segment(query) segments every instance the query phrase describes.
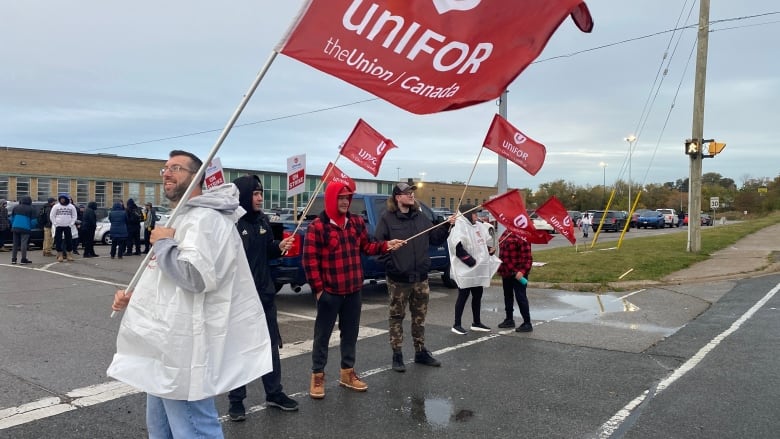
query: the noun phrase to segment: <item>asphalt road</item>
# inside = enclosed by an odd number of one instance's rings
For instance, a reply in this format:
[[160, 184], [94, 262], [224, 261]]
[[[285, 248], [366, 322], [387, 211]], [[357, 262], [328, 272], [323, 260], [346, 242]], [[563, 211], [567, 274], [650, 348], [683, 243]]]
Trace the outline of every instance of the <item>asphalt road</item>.
[[[326, 372], [326, 399], [317, 402], [306, 396], [311, 362], [307, 343], [313, 334], [314, 309], [311, 295], [283, 290], [277, 299], [284, 342], [282, 366], [285, 391], [301, 402], [300, 412], [288, 413], [265, 407], [261, 383], [250, 383], [247, 402], [250, 412], [246, 423], [223, 423], [226, 438], [286, 437], [293, 438], [394, 438], [403, 437], [458, 438], [495, 437], [594, 438], [598, 437], [663, 438], [777, 437], [780, 425], [776, 403], [780, 397], [780, 325], [779, 274], [750, 279], [596, 294], [530, 288], [534, 333], [495, 332], [496, 324], [503, 319], [503, 300], [499, 287], [486, 290], [481, 317], [494, 331], [461, 336], [451, 333], [455, 294], [434, 278], [427, 330], [427, 346], [443, 364], [440, 369], [409, 364], [404, 375], [390, 370], [391, 353], [386, 334], [387, 312], [384, 285], [365, 285], [357, 367], [370, 388], [364, 395], [337, 387], [338, 350], [333, 348]], [[144, 396], [104, 376], [112, 355], [119, 319], [108, 318], [114, 287], [127, 283], [141, 260], [137, 256], [114, 261], [105, 257], [57, 264], [33, 251], [33, 266], [0, 266], [0, 438], [144, 438]], [[410, 339], [404, 346], [407, 363], [414, 357]], [[227, 413], [227, 397], [218, 397], [219, 412]], [[463, 326], [472, 323], [468, 305]], [[105, 255], [108, 248], [98, 245], [97, 252]]]

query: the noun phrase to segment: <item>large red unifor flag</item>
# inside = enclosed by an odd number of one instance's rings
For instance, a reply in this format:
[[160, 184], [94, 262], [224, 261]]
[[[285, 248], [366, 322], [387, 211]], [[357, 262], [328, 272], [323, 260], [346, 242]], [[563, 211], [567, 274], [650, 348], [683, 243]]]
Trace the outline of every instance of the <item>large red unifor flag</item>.
[[488, 210], [496, 219], [500, 223], [513, 233], [526, 239], [528, 242], [538, 244], [546, 244], [553, 238], [546, 232], [537, 230], [527, 212], [522, 197], [517, 189], [513, 189], [482, 204], [483, 208]]
[[376, 177], [378, 174], [383, 159], [388, 150], [396, 147], [391, 140], [383, 136], [360, 118], [352, 132], [341, 149], [340, 154], [352, 161], [356, 164], [369, 172]]
[[502, 156], [516, 164], [532, 175], [536, 175], [543, 165], [546, 155], [546, 150], [545, 146], [527, 137], [519, 130], [512, 125], [504, 118], [496, 113], [484, 141], [484, 147]]
[[590, 33], [594, 23], [583, 0], [308, 0], [304, 4], [296, 20], [278, 46], [277, 51], [341, 79], [413, 113], [426, 114], [461, 108], [497, 98], [509, 85], [543, 50], [549, 39], [566, 17], [570, 15], [581, 31]]
[[557, 197], [553, 196], [534, 212], [540, 217], [544, 219], [556, 230], [568, 239], [573, 245], [576, 244], [576, 239], [573, 222], [565, 207]]
[[321, 178], [323, 186], [328, 186], [326, 185], [333, 181], [348, 185], [352, 192], [356, 192], [356, 183], [350, 177], [337, 167], [330, 161]]

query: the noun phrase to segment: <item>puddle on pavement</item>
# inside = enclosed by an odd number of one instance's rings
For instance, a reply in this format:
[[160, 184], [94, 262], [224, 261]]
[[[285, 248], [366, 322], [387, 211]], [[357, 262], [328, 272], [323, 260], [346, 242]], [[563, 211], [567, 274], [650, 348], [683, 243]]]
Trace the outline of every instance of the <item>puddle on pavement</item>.
[[[670, 335], [679, 329], [643, 323], [635, 323], [603, 320], [603, 317], [620, 313], [633, 313], [642, 310], [627, 298], [620, 298], [610, 295], [600, 294], [557, 292], [546, 293], [544, 300], [530, 300], [531, 316], [534, 321], [547, 321], [589, 323], [597, 323], [604, 326], [650, 332], [655, 332]], [[493, 312], [503, 314], [504, 304], [488, 303], [486, 308], [492, 308]], [[514, 320], [522, 320], [515, 302], [514, 307]]]
[[457, 413], [451, 400], [446, 398], [438, 398], [430, 397], [424, 398], [412, 396], [405, 399], [402, 409], [402, 413], [408, 414], [413, 420], [420, 423], [429, 425], [432, 429], [439, 430], [447, 427], [453, 422], [464, 422], [470, 420], [474, 413], [469, 410], [459, 410]]

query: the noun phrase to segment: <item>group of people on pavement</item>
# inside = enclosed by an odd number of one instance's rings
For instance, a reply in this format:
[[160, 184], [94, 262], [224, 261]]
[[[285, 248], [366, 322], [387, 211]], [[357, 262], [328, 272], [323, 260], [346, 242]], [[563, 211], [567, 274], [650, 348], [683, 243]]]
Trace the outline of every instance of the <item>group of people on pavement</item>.
[[[133, 198], [129, 198], [126, 205], [120, 200], [116, 200], [108, 214], [110, 225], [109, 231], [111, 239], [110, 255], [111, 259], [117, 258], [121, 259], [125, 256], [145, 254], [149, 253], [151, 232], [156, 227], [156, 213], [151, 202], [147, 202], [143, 210], [135, 202]], [[141, 251], [141, 234], [143, 226], [145, 247]]]
[[[262, 211], [263, 187], [259, 177], [250, 174], [213, 189], [202, 190], [203, 177], [195, 181], [203, 162], [189, 151], [173, 150], [161, 173], [166, 199], [179, 206], [180, 214], [169, 225], [151, 228], [149, 238], [156, 256], [144, 267], [136, 285], [115, 292], [112, 310], [125, 311], [117, 338], [117, 350], [107, 374], [147, 393], [147, 426], [150, 437], [223, 437], [214, 399], [216, 395], [228, 392], [229, 419], [242, 422], [246, 417], [246, 384], [261, 377], [267, 405], [286, 411], [298, 410], [298, 402], [283, 393], [279, 349], [282, 345], [269, 262], [293, 247], [294, 236], [275, 240], [267, 215]], [[498, 327], [514, 327], [513, 303], [516, 298], [523, 321], [517, 332], [532, 331], [526, 289], [532, 261], [530, 243], [506, 231], [499, 241], [501, 260], [488, 245], [488, 230], [477, 218], [477, 206], [462, 206], [459, 214], [436, 226], [424, 215], [413, 194], [416, 187], [402, 182], [396, 186], [372, 238], [362, 216], [349, 213], [353, 193], [348, 185], [332, 181], [325, 189], [324, 210], [308, 226], [303, 245], [303, 265], [316, 302], [309, 395], [314, 399], [325, 398], [325, 374], [330, 336], [338, 319], [340, 334], [340, 371], [338, 385], [362, 393], [369, 387], [355, 371], [356, 349], [362, 305], [360, 292], [363, 284], [361, 254], [380, 255], [386, 266], [389, 302], [389, 328], [393, 370], [404, 373], [402, 324], [409, 306], [415, 363], [436, 367], [442, 365], [425, 346], [425, 322], [429, 300], [428, 270], [430, 266], [427, 246], [447, 241], [451, 250], [451, 275], [459, 287], [454, 333], [465, 334], [460, 321], [467, 298], [472, 295], [473, 330], [490, 330], [479, 318], [481, 293], [497, 270], [501, 274], [507, 317]]]

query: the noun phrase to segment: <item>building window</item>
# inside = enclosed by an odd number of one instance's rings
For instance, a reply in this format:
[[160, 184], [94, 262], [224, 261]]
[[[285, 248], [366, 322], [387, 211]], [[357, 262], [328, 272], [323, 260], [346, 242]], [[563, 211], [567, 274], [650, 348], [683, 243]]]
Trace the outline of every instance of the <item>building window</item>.
[[49, 178], [38, 178], [37, 197], [37, 201], [46, 201], [52, 196], [51, 191], [53, 181]]
[[436, 199], [435, 197], [431, 197], [431, 206], [429, 207], [434, 208], [436, 207]]
[[31, 196], [30, 191], [30, 177], [16, 177], [16, 197], [18, 201], [24, 196]]
[[70, 179], [59, 179], [57, 185], [57, 191], [58, 195], [61, 193], [67, 193], [70, 197], [70, 183], [71, 183]]
[[98, 206], [107, 207], [113, 207], [107, 203], [106, 194], [106, 181], [95, 181], [95, 200]]
[[89, 195], [89, 184], [88, 180], [77, 180], [77, 185], [76, 196], [74, 200], [77, 204], [86, 204], [89, 200], [88, 201]]
[[445, 207], [446, 201], [447, 200], [443, 197], [440, 198], [440, 203], [441, 207]]
[[151, 202], [152, 204], [156, 204], [155, 195], [155, 185], [150, 183], [148, 183], [144, 185], [144, 203]]
[[455, 207], [455, 200], [454, 198], [450, 198], [449, 201], [449, 209], [452, 211], [454, 211]]
[[9, 177], [5, 175], [0, 175], [0, 198], [8, 199], [9, 195], [8, 193], [9, 187]]
[[112, 187], [112, 204], [113, 206], [113, 201], [124, 201], [123, 194], [123, 183], [121, 182], [113, 182]]
[[140, 194], [141, 196], [140, 188], [140, 183], [134, 182], [132, 182], [128, 184], [128, 198], [132, 198], [136, 203], [136, 204], [140, 203]]

